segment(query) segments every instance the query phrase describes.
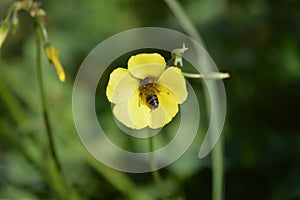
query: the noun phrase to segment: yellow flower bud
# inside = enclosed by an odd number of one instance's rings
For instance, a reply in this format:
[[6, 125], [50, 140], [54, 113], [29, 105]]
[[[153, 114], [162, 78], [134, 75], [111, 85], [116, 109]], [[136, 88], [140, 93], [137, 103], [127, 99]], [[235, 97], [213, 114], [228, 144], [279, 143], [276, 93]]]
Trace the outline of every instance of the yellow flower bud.
[[59, 60], [58, 55], [58, 50], [50, 43], [48, 43], [44, 45], [44, 47], [45, 53], [48, 60], [55, 68], [60, 81], [63, 82], [65, 81], [65, 73], [63, 68]]

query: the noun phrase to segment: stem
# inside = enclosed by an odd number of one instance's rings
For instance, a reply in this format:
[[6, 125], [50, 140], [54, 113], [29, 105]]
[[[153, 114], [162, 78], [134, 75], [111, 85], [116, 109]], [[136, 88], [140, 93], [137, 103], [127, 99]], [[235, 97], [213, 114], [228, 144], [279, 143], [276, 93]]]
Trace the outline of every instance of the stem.
[[37, 75], [38, 81], [38, 85], [40, 93], [42, 110], [42, 115], [45, 126], [46, 131], [50, 150], [51, 155], [56, 167], [58, 171], [61, 171], [61, 167], [56, 154], [54, 143], [52, 130], [49, 119], [48, 110], [46, 102], [43, 77], [42, 75], [41, 60], [41, 44], [39, 32], [39, 27], [37, 24], [38, 18], [33, 18], [34, 22], [35, 28], [34, 26], [35, 31], [36, 51], [37, 49], [36, 56]]
[[71, 199], [78, 200], [80, 199], [78, 195], [66, 182], [62, 173], [61, 166], [59, 162], [55, 148], [52, 129], [49, 119], [48, 110], [46, 102], [46, 98], [45, 94], [44, 83], [42, 74], [41, 59], [41, 40], [47, 39], [44, 34], [40, 27], [41, 27], [40, 20], [38, 17], [33, 17], [32, 20], [34, 26], [36, 46], [37, 53], [36, 54], [37, 77], [38, 81], [38, 85], [40, 92], [42, 111], [42, 115], [45, 126], [50, 151], [49, 176], [52, 185], [57, 191], [61, 197], [61, 199]]
[[205, 75], [201, 74], [187, 73], [183, 72], [184, 77], [189, 78], [204, 78], [204, 76]]
[[[212, 188], [213, 186], [212, 192], [213, 200], [220, 200], [222, 199], [223, 189], [223, 183], [224, 179], [223, 174], [223, 153], [221, 137], [220, 137], [218, 142], [215, 146], [212, 152], [212, 157], [213, 183]], [[179, 22], [186, 33], [202, 44], [204, 47], [204, 43], [200, 35], [195, 26], [188, 17], [180, 5], [176, 0], [164, 0]], [[209, 94], [205, 93], [206, 101], [209, 102]], [[213, 122], [217, 124], [216, 120]], [[214, 126], [213, 123], [212, 126]]]
[[173, 13], [186, 33], [195, 39], [203, 45], [204, 43], [194, 24], [190, 21], [182, 8], [179, 3], [175, 0], [164, 0], [167, 5], [168, 5], [170, 9]]
[[225, 79], [230, 77], [229, 73], [222, 73], [218, 72], [205, 74], [201, 74], [187, 73], [183, 72], [183, 75], [188, 78], [196, 78], [211, 79]]
[[173, 57], [169, 60], [168, 61], [166, 65], [168, 67], [172, 66], [175, 60], [175, 58]]
[[213, 184], [212, 199], [215, 200], [221, 200], [223, 196], [223, 164], [224, 160], [223, 159], [223, 144], [222, 137], [220, 137], [213, 150], [212, 151], [212, 168]]
[[7, 12], [7, 14], [4, 20], [5, 21], [10, 21], [14, 13], [15, 11], [16, 13], [16, 3], [12, 4], [9, 8]]
[[150, 163], [152, 171], [152, 176], [154, 180], [154, 182], [160, 195], [159, 195], [161, 199], [164, 199], [165, 197], [162, 187], [161, 180], [161, 178], [158, 170], [155, 170], [156, 166], [155, 162], [154, 155], [152, 152], [154, 151], [154, 148], [153, 137], [149, 137], [148, 139], [149, 143], [150, 159]]
[[46, 28], [43, 23], [42, 23], [40, 18], [38, 17], [37, 16], [36, 21], [37, 25], [39, 28], [41, 32], [41, 35], [43, 39], [44, 43], [48, 43], [49, 41], [48, 34]]

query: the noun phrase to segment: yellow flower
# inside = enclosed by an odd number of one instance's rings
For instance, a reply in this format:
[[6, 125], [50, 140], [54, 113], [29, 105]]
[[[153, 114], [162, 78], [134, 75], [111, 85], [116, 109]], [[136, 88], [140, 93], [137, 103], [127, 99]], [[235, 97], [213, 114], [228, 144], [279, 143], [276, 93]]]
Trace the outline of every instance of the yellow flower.
[[188, 94], [187, 92], [185, 79], [180, 69], [176, 67], [170, 67], [166, 68], [166, 63], [164, 59], [160, 54], [154, 53], [143, 53], [131, 57], [128, 61], [128, 69], [122, 68], [117, 68], [111, 73], [106, 92], [108, 100], [114, 104], [113, 113], [118, 120], [128, 127], [134, 129], [141, 129], [148, 126], [154, 129], [162, 127], [171, 121], [178, 111], [178, 104], [182, 104], [186, 99]]
[[48, 60], [55, 68], [57, 72], [57, 74], [61, 82], [64, 82], [65, 80], [65, 73], [63, 68], [59, 60], [58, 55], [58, 51], [52, 44], [48, 43], [44, 46], [46, 56]]

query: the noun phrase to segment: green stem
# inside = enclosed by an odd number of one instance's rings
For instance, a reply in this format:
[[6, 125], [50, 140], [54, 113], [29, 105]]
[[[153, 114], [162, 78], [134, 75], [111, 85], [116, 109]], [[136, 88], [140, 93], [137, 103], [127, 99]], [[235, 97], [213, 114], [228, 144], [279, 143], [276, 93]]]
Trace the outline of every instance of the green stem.
[[15, 3], [11, 5], [8, 10], [6, 16], [4, 20], [6, 21], [10, 21], [14, 13], [14, 12], [18, 12], [16, 10], [16, 3]]
[[60, 195], [61, 195], [61, 199], [71, 199], [78, 200], [80, 199], [77, 193], [70, 187], [69, 187], [64, 178], [55, 148], [52, 129], [49, 119], [48, 111], [45, 94], [44, 83], [42, 74], [41, 59], [41, 37], [43, 37], [41, 31], [38, 16], [32, 19], [33, 21], [35, 33], [37, 55], [36, 56], [37, 75], [38, 81], [38, 85], [40, 92], [42, 108], [42, 114], [45, 125], [50, 152], [50, 161], [49, 172], [51, 177], [52, 184]]
[[35, 31], [36, 51], [37, 49], [36, 56], [36, 61], [37, 73], [38, 85], [40, 93], [42, 110], [42, 114], [43, 120], [45, 124], [45, 128], [47, 135], [50, 151], [52, 157], [56, 167], [60, 172], [61, 168], [61, 167], [56, 154], [54, 143], [52, 130], [49, 119], [48, 111], [45, 94], [43, 77], [42, 73], [41, 62], [41, 44], [39, 32], [39, 27], [37, 23], [38, 19], [34, 19]]
[[[222, 199], [223, 189], [223, 183], [224, 179], [223, 174], [223, 154], [221, 136], [218, 142], [214, 148], [212, 153], [212, 157], [213, 183], [212, 188], [213, 186], [212, 192], [213, 200], [220, 200]], [[195, 26], [188, 17], [180, 5], [176, 0], [164, 0], [179, 22], [186, 33], [202, 44], [204, 47], [204, 43], [200, 35]], [[205, 93], [206, 98], [205, 98], [208, 103], [209, 101], [209, 94]], [[214, 123], [218, 123], [215, 120]], [[212, 126], [214, 126], [213, 123]], [[207, 66], [202, 66], [205, 67]], [[202, 75], [197, 75], [200, 76]]]
[[168, 61], [166, 65], [168, 67], [173, 66], [173, 64], [175, 60], [175, 58], [173, 57], [169, 60]]
[[173, 13], [182, 27], [185, 31], [185, 32], [203, 45], [204, 43], [194, 24], [188, 18], [184, 11], [180, 5], [176, 0], [164, 0], [167, 5], [168, 5], [170, 9]]
[[44, 44], [48, 43], [49, 41], [48, 34], [46, 28], [43, 23], [42, 23], [40, 18], [38, 17], [36, 17], [36, 22], [41, 32], [41, 35], [43, 39]]
[[212, 151], [212, 162], [213, 184], [212, 199], [215, 200], [219, 200], [223, 199], [223, 161], [224, 163], [223, 156], [223, 144], [222, 137], [221, 135], [217, 143]]
[[149, 143], [150, 159], [150, 163], [152, 171], [152, 174], [154, 181], [155, 184], [159, 193], [160, 199], [165, 199], [165, 195], [163, 189], [162, 190], [161, 178], [158, 170], [156, 170], [156, 165], [153, 152], [154, 150], [153, 136], [148, 138]]

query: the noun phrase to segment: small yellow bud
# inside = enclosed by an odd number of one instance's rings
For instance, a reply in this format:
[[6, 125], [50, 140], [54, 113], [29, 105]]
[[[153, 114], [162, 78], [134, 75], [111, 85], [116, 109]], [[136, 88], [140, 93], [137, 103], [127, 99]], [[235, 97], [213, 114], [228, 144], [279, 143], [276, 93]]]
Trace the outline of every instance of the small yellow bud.
[[48, 43], [44, 45], [44, 47], [45, 53], [48, 60], [55, 68], [60, 81], [63, 82], [65, 81], [65, 73], [63, 68], [59, 60], [58, 55], [58, 50], [50, 43]]

